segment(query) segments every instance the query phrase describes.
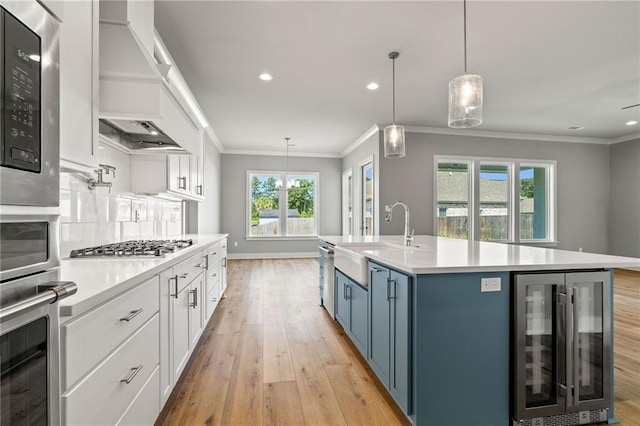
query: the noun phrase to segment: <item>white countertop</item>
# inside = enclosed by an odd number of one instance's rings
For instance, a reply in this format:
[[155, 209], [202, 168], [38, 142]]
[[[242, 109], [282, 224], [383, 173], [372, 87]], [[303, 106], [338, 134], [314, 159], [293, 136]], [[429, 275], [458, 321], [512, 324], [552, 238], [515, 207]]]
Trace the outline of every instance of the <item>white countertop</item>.
[[[413, 247], [403, 247], [403, 236], [319, 236], [320, 239], [361, 254], [370, 259], [412, 274], [453, 273], [569, 269], [608, 268], [614, 267], [629, 268], [640, 268], [640, 259], [597, 254], [509, 244], [461, 240], [429, 236], [414, 236]], [[370, 248], [357, 247], [357, 243], [382, 243], [380, 247]]]
[[168, 268], [228, 236], [228, 234], [211, 234], [209, 235], [185, 235], [184, 239], [193, 239], [194, 244], [175, 253], [156, 258], [149, 257], [129, 258], [102, 257], [78, 259], [62, 259], [60, 270], [60, 280], [65, 281], [72, 281], [77, 284], [78, 290], [76, 294], [60, 301], [60, 313], [62, 317], [75, 315], [106, 301]]

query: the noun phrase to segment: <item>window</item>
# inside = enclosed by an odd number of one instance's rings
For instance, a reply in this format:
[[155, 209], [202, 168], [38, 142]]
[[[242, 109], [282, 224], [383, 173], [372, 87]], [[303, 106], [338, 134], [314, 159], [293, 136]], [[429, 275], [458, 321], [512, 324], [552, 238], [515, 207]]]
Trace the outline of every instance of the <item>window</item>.
[[435, 228], [438, 236], [466, 239], [510, 242], [555, 242], [555, 162], [542, 161], [493, 159], [473, 159], [466, 157], [436, 157], [436, 197]]
[[318, 180], [318, 173], [254, 172], [248, 172], [248, 196], [249, 200], [248, 223], [247, 237], [312, 237], [318, 235], [318, 223], [317, 216], [318, 196], [317, 192]]

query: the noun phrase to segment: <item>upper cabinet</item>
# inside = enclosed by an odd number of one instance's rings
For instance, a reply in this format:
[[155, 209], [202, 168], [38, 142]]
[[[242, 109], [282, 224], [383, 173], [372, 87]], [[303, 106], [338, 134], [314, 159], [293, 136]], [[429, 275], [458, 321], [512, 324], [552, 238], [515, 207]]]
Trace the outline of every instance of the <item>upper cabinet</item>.
[[176, 198], [198, 201], [204, 199], [205, 190], [202, 163], [202, 132], [200, 132], [199, 147], [190, 155], [135, 154], [131, 156], [131, 188], [132, 192], [141, 194], [166, 195]]
[[64, 3], [65, 19], [60, 31], [60, 154], [63, 165], [81, 169], [93, 169], [97, 167], [98, 123], [98, 45], [99, 41], [98, 22], [99, 4], [97, 0], [71, 1]]

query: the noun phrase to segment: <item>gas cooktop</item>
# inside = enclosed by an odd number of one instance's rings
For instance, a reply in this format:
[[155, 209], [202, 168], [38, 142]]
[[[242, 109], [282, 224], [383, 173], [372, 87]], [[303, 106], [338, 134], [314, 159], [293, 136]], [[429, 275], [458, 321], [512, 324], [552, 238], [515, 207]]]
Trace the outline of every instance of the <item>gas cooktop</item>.
[[70, 254], [70, 258], [96, 257], [136, 257], [140, 256], [155, 257], [161, 257], [167, 254], [173, 253], [181, 249], [192, 245], [193, 241], [190, 239], [186, 240], [133, 240], [87, 248], [72, 250]]

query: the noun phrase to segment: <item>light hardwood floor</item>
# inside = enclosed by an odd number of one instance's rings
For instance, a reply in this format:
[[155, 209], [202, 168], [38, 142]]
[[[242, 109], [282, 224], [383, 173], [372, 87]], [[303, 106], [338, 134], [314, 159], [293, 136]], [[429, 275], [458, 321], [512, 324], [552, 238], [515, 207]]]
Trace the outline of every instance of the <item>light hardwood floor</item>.
[[[156, 423], [160, 425], [296, 425], [313, 424], [338, 425], [386, 425], [409, 424], [342, 330], [318, 304], [317, 262], [313, 259], [280, 259], [276, 260], [229, 260], [227, 297], [218, 306], [191, 361]], [[615, 413], [624, 426], [640, 426], [640, 273], [615, 271]]]

